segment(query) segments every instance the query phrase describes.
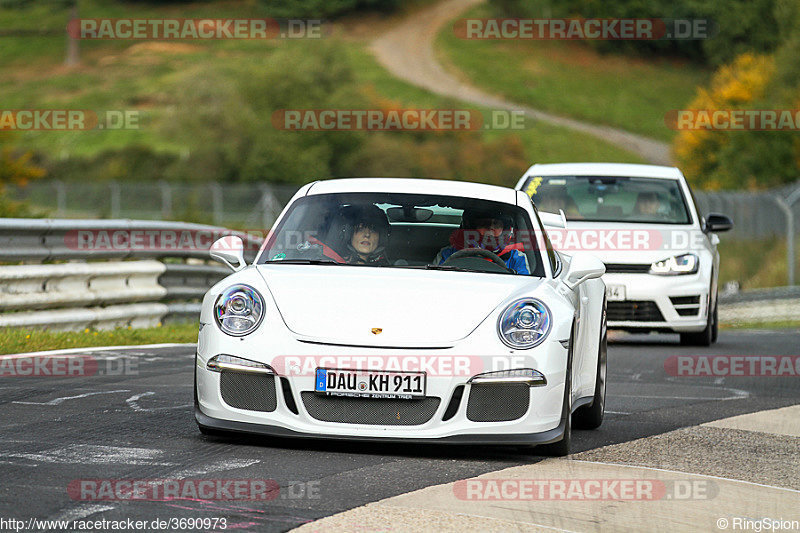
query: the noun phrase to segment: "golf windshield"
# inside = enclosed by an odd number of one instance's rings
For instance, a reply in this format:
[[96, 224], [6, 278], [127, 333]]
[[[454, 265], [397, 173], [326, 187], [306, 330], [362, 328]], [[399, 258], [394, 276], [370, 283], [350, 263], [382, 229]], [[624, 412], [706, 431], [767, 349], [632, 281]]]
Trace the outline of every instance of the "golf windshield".
[[677, 180], [632, 177], [584, 176], [534, 176], [529, 179], [524, 188], [540, 211], [557, 213], [562, 209], [568, 220], [676, 224], [689, 224], [691, 221], [686, 201]]
[[347, 265], [477, 272], [503, 274], [545, 276], [537, 239], [541, 234], [532, 223], [527, 211], [515, 205], [485, 200], [452, 196], [386, 193], [339, 193], [307, 196], [295, 201], [268, 239], [258, 263]]

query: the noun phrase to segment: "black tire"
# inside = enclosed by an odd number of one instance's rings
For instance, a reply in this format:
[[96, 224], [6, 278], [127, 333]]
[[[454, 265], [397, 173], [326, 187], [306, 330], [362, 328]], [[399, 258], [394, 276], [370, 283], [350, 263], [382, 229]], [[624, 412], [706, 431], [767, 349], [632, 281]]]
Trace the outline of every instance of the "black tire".
[[718, 305], [715, 301], [715, 304], [713, 313], [713, 317], [714, 323], [713, 321], [712, 339], [712, 343], [716, 343], [718, 338], [719, 323], [718, 314]]
[[602, 424], [604, 417], [604, 412], [606, 389], [607, 365], [607, 337], [606, 314], [606, 307], [604, 301], [603, 314], [601, 321], [601, 334], [598, 357], [598, 364], [594, 397], [592, 404], [578, 408], [573, 415], [572, 423], [576, 429], [596, 429]]
[[716, 302], [713, 311], [708, 313], [708, 317], [706, 327], [701, 332], [680, 333], [680, 341], [681, 345], [692, 346], [709, 346], [716, 341], [718, 325], [717, 324], [717, 306]]

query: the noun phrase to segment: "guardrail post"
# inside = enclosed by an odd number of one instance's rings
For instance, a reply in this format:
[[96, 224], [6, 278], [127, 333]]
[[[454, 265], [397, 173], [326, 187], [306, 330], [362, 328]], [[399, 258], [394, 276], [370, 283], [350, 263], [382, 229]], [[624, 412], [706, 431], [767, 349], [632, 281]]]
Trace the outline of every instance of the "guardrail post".
[[795, 232], [794, 215], [792, 209], [793, 205], [800, 199], [800, 188], [793, 191], [785, 200], [778, 196], [775, 197], [778, 205], [785, 214], [787, 223], [787, 235], [786, 239], [787, 249], [787, 269], [788, 285], [792, 287], [795, 283], [795, 253], [794, 249], [795, 243]]
[[110, 202], [111, 218], [115, 219], [120, 218], [121, 204], [121, 198], [120, 186], [116, 181], [112, 181], [109, 185], [110, 191]]
[[163, 219], [167, 219], [171, 217], [172, 213], [172, 191], [170, 186], [167, 182], [162, 180], [159, 183], [161, 191], [161, 213]]
[[262, 213], [262, 221], [261, 225], [263, 230], [266, 230], [270, 228], [272, 223], [275, 219], [280, 210], [278, 203], [271, 191], [271, 187], [266, 186], [262, 186], [262, 195], [260, 205]]
[[67, 201], [66, 196], [66, 189], [63, 181], [59, 180], [54, 180], [53, 184], [56, 194], [56, 214], [58, 217], [62, 217], [66, 216], [66, 205]]
[[223, 199], [223, 191], [219, 183], [211, 183], [212, 201], [213, 223], [218, 225], [222, 224], [222, 220], [224, 212]]

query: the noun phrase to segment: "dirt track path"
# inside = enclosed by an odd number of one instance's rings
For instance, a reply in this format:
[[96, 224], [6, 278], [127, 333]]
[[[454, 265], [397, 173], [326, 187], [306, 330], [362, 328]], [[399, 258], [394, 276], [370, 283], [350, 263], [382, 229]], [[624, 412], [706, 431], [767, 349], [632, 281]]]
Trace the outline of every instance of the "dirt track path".
[[591, 124], [509, 102], [501, 97], [489, 94], [454, 77], [437, 62], [434, 51], [434, 40], [441, 27], [459, 14], [485, 0], [446, 0], [411, 15], [396, 26], [373, 41], [371, 48], [380, 63], [396, 76], [411, 83], [443, 96], [453, 97], [469, 103], [494, 109], [511, 110], [523, 110], [528, 116], [546, 123], [564, 127], [594, 136], [635, 153], [653, 164], [671, 164], [669, 144], [611, 127]]

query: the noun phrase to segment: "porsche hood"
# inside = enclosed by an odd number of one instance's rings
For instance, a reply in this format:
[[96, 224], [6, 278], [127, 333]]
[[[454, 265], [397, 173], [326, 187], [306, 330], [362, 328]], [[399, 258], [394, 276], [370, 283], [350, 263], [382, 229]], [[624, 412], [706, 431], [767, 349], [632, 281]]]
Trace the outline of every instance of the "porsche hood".
[[290, 330], [309, 341], [356, 346], [372, 346], [416, 348], [449, 346], [470, 334], [494, 309], [515, 292], [525, 287], [532, 289], [543, 281], [539, 278], [524, 276], [387, 268], [323, 265], [261, 265], [257, 268], [265, 281], [283, 319]]

